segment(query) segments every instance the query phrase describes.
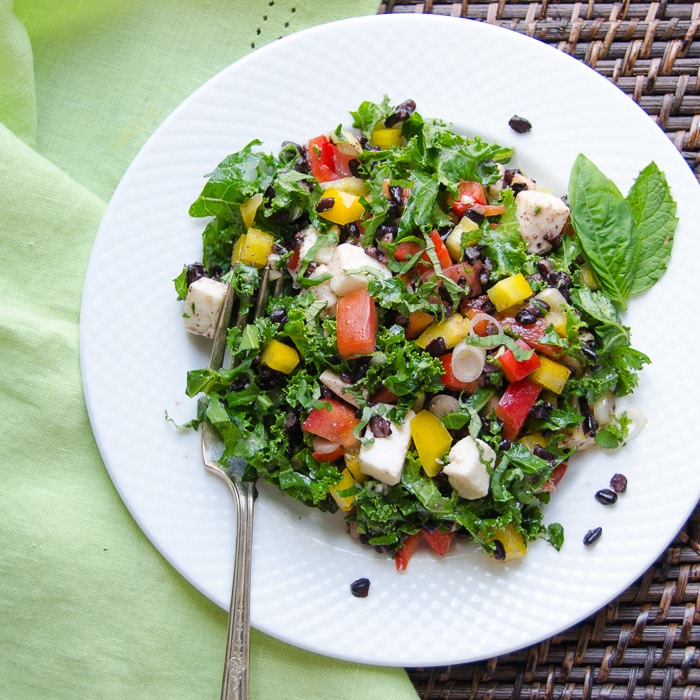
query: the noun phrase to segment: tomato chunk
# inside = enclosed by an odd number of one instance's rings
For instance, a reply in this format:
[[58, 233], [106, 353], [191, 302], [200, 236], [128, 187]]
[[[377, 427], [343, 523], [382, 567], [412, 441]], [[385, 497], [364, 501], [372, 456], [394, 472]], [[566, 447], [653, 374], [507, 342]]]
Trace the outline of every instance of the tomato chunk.
[[378, 318], [374, 300], [365, 289], [363, 289], [338, 299], [336, 315], [337, 342], [340, 355], [345, 359], [372, 353], [375, 349], [378, 326]]
[[530, 410], [541, 392], [541, 386], [528, 379], [524, 378], [509, 385], [496, 406], [495, 412], [497, 416], [503, 423], [502, 436], [510, 440], [514, 440], [527, 417]]
[[302, 430], [326, 439], [331, 442], [340, 444], [347, 449], [355, 447], [360, 443], [353, 433], [353, 429], [359, 422], [352, 407], [339, 400], [333, 399], [325, 399], [324, 403], [330, 404], [330, 408], [326, 407], [312, 409], [306, 419], [302, 424]]
[[406, 570], [409, 561], [419, 544], [421, 537], [421, 533], [419, 532], [407, 537], [401, 547], [397, 552], [395, 556], [396, 570]]
[[514, 382], [524, 378], [541, 366], [540, 360], [529, 345], [522, 340], [518, 339], [515, 343], [524, 350], [532, 351], [529, 358], [521, 361], [517, 360], [512, 350], [507, 348], [496, 358], [500, 365], [506, 378], [510, 382]]
[[343, 456], [344, 452], [342, 445], [330, 441], [316, 435], [312, 442], [313, 449], [312, 456], [320, 462], [333, 462]]
[[451, 202], [452, 209], [455, 214], [461, 217], [475, 204], [483, 205], [487, 204], [486, 196], [484, 188], [481, 183], [474, 181], [459, 181], [457, 198]]
[[454, 536], [454, 532], [444, 532], [439, 530], [429, 531], [424, 529], [423, 534], [424, 538], [430, 547], [437, 553], [442, 556], [446, 554], [452, 543]]
[[444, 386], [448, 389], [455, 391], [466, 391], [471, 394], [479, 387], [479, 379], [467, 382], [457, 379], [452, 372], [452, 362], [453, 354], [450, 352], [440, 356], [439, 359], [443, 366], [443, 373], [440, 378]]

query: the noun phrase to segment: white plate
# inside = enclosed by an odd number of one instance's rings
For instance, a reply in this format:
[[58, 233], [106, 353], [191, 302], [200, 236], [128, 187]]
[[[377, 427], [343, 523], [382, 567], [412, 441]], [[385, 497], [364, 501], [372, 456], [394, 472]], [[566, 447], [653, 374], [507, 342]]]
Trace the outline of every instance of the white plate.
[[[388, 666], [438, 665], [487, 658], [546, 639], [598, 610], [643, 573], [682, 526], [700, 496], [700, 472], [694, 451], [698, 406], [692, 387], [697, 387], [696, 326], [682, 324], [700, 297], [700, 240], [694, 228], [700, 219], [700, 196], [694, 175], [665, 135], [629, 98], [593, 71], [552, 48], [507, 30], [465, 20], [427, 15], [385, 15], [343, 21], [305, 31], [265, 47], [224, 70], [187, 99], [157, 130], [128, 169], [106, 212], [90, 260], [82, 306], [81, 359], [87, 405], [98, 445], [114, 484], [136, 521], [165, 558], [202, 593], [224, 608], [228, 605], [232, 567], [235, 507], [226, 486], [202, 468], [197, 435], [179, 432], [165, 418], [166, 410], [177, 422], [191, 418], [196, 405], [184, 395], [186, 370], [207, 365], [208, 345], [186, 334], [171, 282], [185, 263], [200, 259], [202, 221], [188, 218], [188, 207], [204, 185], [204, 176], [225, 156], [258, 136], [272, 152], [286, 139], [301, 141], [350, 121], [347, 113], [365, 99], [415, 99], [422, 115], [441, 118], [461, 129], [516, 148], [515, 163], [560, 194], [565, 192], [572, 160], [583, 151], [626, 192], [639, 170], [653, 159], [665, 170], [678, 203], [679, 224], [673, 262], [665, 278], [648, 294], [632, 302], [625, 319], [633, 328], [633, 344], [653, 358], [633, 399], [647, 413], [648, 425], [629, 447], [614, 455], [590, 454], [575, 460], [545, 517], [566, 527], [566, 543], [559, 554], [546, 543], [536, 543], [522, 562], [502, 567], [463, 544], [443, 559], [419, 550], [404, 573], [397, 573], [391, 560], [355, 543], [345, 533], [342, 519], [312, 511], [264, 486], [256, 504], [251, 622], [257, 629], [298, 646], [335, 657]], [[592, 496], [617, 470], [629, 476], [629, 491], [612, 507], [601, 506]], [[352, 597], [348, 585], [359, 576], [372, 580], [368, 598]], [[535, 128], [520, 136], [507, 127], [514, 113], [528, 118]], [[601, 525], [605, 533], [593, 548], [582, 546], [584, 532]]]

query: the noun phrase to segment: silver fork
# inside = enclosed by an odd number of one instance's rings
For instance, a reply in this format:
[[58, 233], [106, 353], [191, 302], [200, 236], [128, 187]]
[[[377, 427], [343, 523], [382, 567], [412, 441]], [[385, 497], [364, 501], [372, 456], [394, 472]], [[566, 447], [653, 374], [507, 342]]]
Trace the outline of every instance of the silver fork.
[[[237, 515], [237, 527], [235, 544], [234, 567], [224, 668], [221, 693], [222, 700], [247, 700], [249, 696], [250, 592], [254, 495], [254, 482], [242, 479], [246, 463], [244, 459], [230, 458], [226, 466], [219, 464], [224, 450], [224, 444], [218, 430], [205, 420], [201, 424], [201, 444], [204, 463], [207, 469], [221, 477], [228, 485], [235, 499]], [[233, 308], [234, 297], [233, 288], [229, 286], [218, 321], [210, 361], [210, 369], [222, 368], [225, 353], [227, 332]], [[270, 282], [270, 271], [266, 268], [261, 278], [253, 317], [259, 316], [265, 308]], [[235, 325], [242, 327], [248, 320], [247, 310], [241, 309]]]

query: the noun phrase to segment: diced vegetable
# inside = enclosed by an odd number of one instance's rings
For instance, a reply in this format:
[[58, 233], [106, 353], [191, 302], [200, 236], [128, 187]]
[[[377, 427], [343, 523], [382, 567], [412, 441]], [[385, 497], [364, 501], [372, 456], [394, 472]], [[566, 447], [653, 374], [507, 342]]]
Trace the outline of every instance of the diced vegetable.
[[246, 233], [241, 235], [237, 241], [234, 247], [231, 260], [232, 264], [240, 261], [246, 264], [261, 268], [265, 266], [272, 251], [274, 243], [274, 237], [269, 233], [253, 228], [249, 228]]
[[540, 360], [540, 367], [530, 374], [529, 378], [543, 387], [557, 394], [560, 394], [572, 371], [567, 366], [541, 355]]
[[349, 295], [339, 298], [337, 303], [336, 320], [338, 350], [342, 358], [350, 358], [372, 353], [375, 349], [378, 326], [378, 318], [374, 300], [364, 288]]
[[395, 555], [395, 562], [397, 571], [406, 570], [408, 563], [418, 546], [423, 533], [419, 532], [407, 537]]
[[427, 312], [418, 310], [413, 312], [409, 316], [405, 332], [407, 339], [415, 339], [429, 326], [434, 322], [434, 318]]
[[327, 136], [323, 135], [312, 139], [308, 143], [307, 156], [312, 175], [321, 183], [331, 180], [347, 177], [353, 175], [349, 163], [355, 157], [350, 153], [343, 153]]
[[[453, 261], [447, 248], [438, 231], [433, 229], [430, 234], [430, 239], [434, 247], [434, 251], [441, 268], [443, 269], [452, 265]], [[427, 250], [424, 257], [430, 260]]]
[[467, 391], [471, 394], [478, 386], [478, 381], [461, 381], [455, 376], [452, 370], [453, 353], [447, 353], [439, 357], [444, 369], [444, 371], [441, 377], [441, 381], [446, 388], [455, 391]]
[[430, 547], [441, 556], [445, 556], [449, 550], [454, 538], [454, 531], [445, 532], [437, 529], [432, 531], [427, 530], [423, 530], [423, 537]]
[[452, 437], [441, 421], [433, 414], [426, 410], [422, 410], [410, 420], [410, 431], [422, 466], [427, 475], [433, 477], [442, 469], [443, 463], [442, 459], [449, 450], [452, 443]]
[[463, 253], [463, 247], [472, 242], [476, 242], [476, 238], [472, 234], [479, 230], [479, 225], [474, 221], [467, 217], [462, 217], [458, 223], [454, 227], [445, 240], [445, 244], [453, 260], [460, 260]]
[[487, 203], [484, 187], [481, 183], [473, 181], [460, 181], [458, 188], [458, 194], [452, 203], [452, 211], [459, 216], [464, 216], [467, 210], [473, 207], [474, 203], [484, 205]]
[[312, 456], [320, 462], [334, 462], [344, 455], [345, 450], [339, 443], [335, 443], [318, 436], [315, 436], [312, 441], [312, 448], [313, 446]]
[[371, 137], [372, 144], [382, 149], [386, 149], [402, 145], [402, 131], [401, 127], [392, 127], [388, 128], [384, 127], [378, 127], [373, 130]]
[[497, 532], [494, 539], [501, 543], [503, 547], [502, 555], [503, 559], [495, 559], [501, 563], [509, 563], [525, 556], [526, 552], [526, 544], [522, 535], [516, 530], [512, 524], [508, 524], [504, 529]]
[[345, 466], [351, 473], [355, 481], [360, 484], [364, 483], [368, 477], [362, 472], [360, 462], [359, 454], [346, 452], [344, 456]]
[[332, 442], [336, 442], [348, 449], [356, 448], [360, 441], [353, 435], [353, 429], [359, 422], [352, 407], [345, 403], [335, 399], [324, 399], [324, 405], [329, 403], [330, 407], [316, 408], [312, 409], [302, 425], [302, 429], [310, 433], [324, 438]]
[[255, 216], [259, 207], [263, 200], [263, 194], [260, 192], [254, 195], [240, 205], [240, 210], [244, 225], [248, 228], [252, 227], [254, 222]]
[[341, 480], [333, 487], [329, 487], [329, 492], [338, 505], [341, 511], [345, 511], [346, 512], [352, 509], [353, 502], [355, 498], [355, 494], [353, 493], [349, 495], [341, 495], [342, 492], [350, 489], [355, 485], [355, 481], [351, 472], [346, 468], [344, 468], [341, 473]]
[[319, 211], [319, 215], [323, 218], [334, 223], [341, 225], [348, 224], [360, 219], [363, 215], [365, 211], [359, 196], [333, 187], [328, 187], [323, 194], [323, 199], [333, 200], [333, 204], [330, 208]]
[[525, 378], [509, 384], [496, 407], [495, 412], [497, 416], [503, 423], [502, 435], [507, 439], [514, 440], [527, 417], [530, 410], [540, 394], [542, 387], [529, 378]]
[[458, 342], [466, 337], [469, 332], [470, 326], [470, 320], [457, 312], [445, 320], [430, 325], [418, 338], [416, 342], [420, 347], [425, 348], [433, 341], [439, 338], [443, 338], [447, 349], [453, 348]]
[[499, 312], [520, 303], [532, 295], [532, 290], [527, 280], [522, 273], [519, 272], [501, 280], [488, 289], [487, 292], [489, 298]]
[[284, 374], [290, 374], [300, 362], [299, 354], [296, 349], [273, 338], [266, 346], [261, 355], [260, 361], [269, 368]]
[[530, 357], [520, 361], [516, 359], [512, 349], [505, 348], [495, 357], [503, 370], [504, 375], [509, 382], [514, 382], [524, 378], [540, 367], [540, 359], [530, 346], [519, 338], [516, 342], [522, 349], [531, 351]]

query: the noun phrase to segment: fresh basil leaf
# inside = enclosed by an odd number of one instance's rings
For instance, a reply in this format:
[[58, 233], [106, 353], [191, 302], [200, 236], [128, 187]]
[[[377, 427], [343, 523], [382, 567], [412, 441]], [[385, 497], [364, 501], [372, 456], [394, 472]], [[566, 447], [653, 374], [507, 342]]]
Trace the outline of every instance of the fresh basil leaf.
[[606, 176], [585, 155], [579, 154], [571, 171], [568, 192], [568, 200], [571, 212], [571, 222], [581, 242], [585, 256], [595, 274], [600, 287], [611, 300], [622, 308], [626, 308], [627, 302], [632, 286], [641, 246], [632, 208], [612, 180]]
[[678, 220], [676, 216], [676, 203], [671, 195], [670, 189], [664, 174], [653, 161], [643, 169], [635, 181], [627, 197], [634, 216], [641, 243], [641, 253], [630, 291], [630, 295], [638, 294], [652, 287], [664, 273], [669, 263], [675, 231]]

